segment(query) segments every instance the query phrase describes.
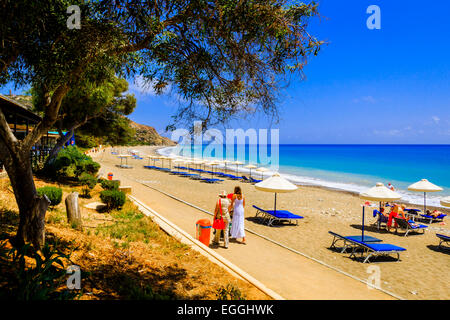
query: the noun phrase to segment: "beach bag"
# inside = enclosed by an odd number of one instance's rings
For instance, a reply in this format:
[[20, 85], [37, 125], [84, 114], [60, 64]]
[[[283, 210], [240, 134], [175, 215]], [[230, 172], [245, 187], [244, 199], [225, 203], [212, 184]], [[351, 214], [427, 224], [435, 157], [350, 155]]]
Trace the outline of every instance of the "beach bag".
[[220, 219], [214, 219], [213, 224], [213, 226], [212, 226], [214, 229], [221, 230], [225, 229], [225, 222], [222, 216], [222, 208], [220, 199], [219, 198], [220, 215], [221, 213]]

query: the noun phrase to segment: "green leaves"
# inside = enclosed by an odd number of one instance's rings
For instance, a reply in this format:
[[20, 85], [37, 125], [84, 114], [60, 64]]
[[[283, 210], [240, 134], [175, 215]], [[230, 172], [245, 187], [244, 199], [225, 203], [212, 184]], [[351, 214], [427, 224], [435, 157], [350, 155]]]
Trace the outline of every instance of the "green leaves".
[[[174, 117], [176, 123], [198, 119], [207, 125], [226, 121], [235, 116], [244, 116], [253, 112], [261, 112], [271, 116], [277, 116], [277, 99], [290, 74], [297, 74], [302, 78], [303, 70], [310, 56], [317, 55], [322, 44], [307, 32], [309, 21], [318, 15], [318, 5], [314, 2], [262, 0], [254, 1], [225, 0], [221, 1], [189, 0], [148, 2], [127, 0], [107, 1], [77, 1], [49, 0], [41, 7], [32, 1], [18, 0], [7, 2], [0, 16], [4, 22], [0, 29], [4, 39], [0, 59], [5, 62], [0, 68], [0, 83], [11, 80], [19, 84], [33, 84], [40, 90], [43, 97], [49, 97], [58, 85], [67, 84], [72, 88], [63, 102], [61, 114], [67, 123], [77, 120], [83, 115], [94, 116], [105, 111], [105, 106], [117, 107], [114, 112], [125, 114], [132, 112], [134, 103], [132, 98], [117, 97], [122, 85], [111, 80], [111, 76], [132, 77], [140, 74], [153, 85], [156, 92], [163, 93], [164, 87], [171, 86], [171, 92], [179, 97], [180, 107]], [[80, 5], [82, 12], [81, 30], [68, 30], [65, 25], [66, 9], [69, 3]], [[115, 124], [122, 125], [116, 117]]]
[[42, 248], [41, 253], [37, 252], [29, 243], [22, 247], [0, 252], [0, 260], [8, 261], [9, 266], [13, 271], [13, 277], [9, 279], [10, 298], [21, 300], [70, 300], [75, 298], [79, 292], [66, 290], [67, 288], [61, 289], [61, 286], [65, 285], [66, 276], [65, 263], [70, 263], [70, 255], [64, 254], [56, 249], [52, 248], [47, 244]]

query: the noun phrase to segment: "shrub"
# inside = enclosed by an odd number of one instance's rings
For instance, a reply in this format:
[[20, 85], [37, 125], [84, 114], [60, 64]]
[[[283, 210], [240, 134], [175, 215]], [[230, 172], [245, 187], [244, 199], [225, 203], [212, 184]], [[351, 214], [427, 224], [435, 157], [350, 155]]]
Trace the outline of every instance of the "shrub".
[[95, 186], [97, 183], [97, 181], [95, 177], [90, 174], [85, 172], [84, 174], [83, 172], [79, 178], [80, 183], [83, 185], [83, 190], [82, 188], [83, 194], [83, 196], [88, 197], [90, 193], [90, 189], [91, 191]]
[[95, 175], [98, 171], [101, 165], [96, 162], [89, 158], [89, 159], [78, 160], [75, 166], [76, 167], [75, 172], [75, 174], [80, 175], [83, 173], [88, 173], [92, 175]]
[[[55, 248], [50, 248], [47, 243], [42, 249], [40, 254], [28, 244], [22, 247], [0, 252], [0, 260], [8, 264], [10, 273], [8, 279], [8, 293], [4, 298], [22, 300], [72, 300], [79, 296], [79, 291], [65, 289], [67, 276], [64, 262], [70, 263], [70, 255], [64, 254]], [[28, 259], [33, 259], [35, 263], [30, 263]]]
[[83, 153], [75, 146], [69, 146], [59, 151], [56, 157], [48, 162], [45, 167], [43, 173], [47, 176], [54, 178], [75, 178], [85, 172], [95, 176], [100, 168], [100, 165], [92, 160], [92, 158], [88, 156]]
[[115, 190], [105, 190], [100, 193], [100, 197], [103, 203], [104, 202], [107, 206], [108, 210], [119, 208], [120, 208], [125, 204], [126, 198], [125, 193], [121, 191]]
[[51, 206], [55, 206], [62, 202], [62, 189], [57, 187], [46, 186], [44, 187], [38, 188], [37, 191], [38, 195], [41, 196], [46, 195], [49, 199], [51, 203], [50, 204]]
[[120, 182], [121, 181], [115, 180], [102, 180], [101, 183], [102, 188], [106, 190], [117, 190], [119, 188]]
[[238, 288], [231, 284], [229, 284], [225, 287], [221, 287], [217, 290], [216, 294], [217, 300], [244, 300], [247, 298], [241, 292]]

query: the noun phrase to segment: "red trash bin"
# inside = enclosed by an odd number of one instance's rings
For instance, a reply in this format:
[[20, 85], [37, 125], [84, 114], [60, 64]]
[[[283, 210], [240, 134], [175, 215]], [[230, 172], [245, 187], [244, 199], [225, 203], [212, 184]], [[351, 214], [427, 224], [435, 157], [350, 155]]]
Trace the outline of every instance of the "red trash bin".
[[112, 180], [113, 176], [113, 173], [109, 172], [111, 173], [108, 173], [107, 178], [108, 176], [108, 180]]
[[209, 246], [211, 233], [211, 224], [209, 220], [210, 219], [201, 219], [196, 222], [196, 239], [198, 240], [207, 246]]

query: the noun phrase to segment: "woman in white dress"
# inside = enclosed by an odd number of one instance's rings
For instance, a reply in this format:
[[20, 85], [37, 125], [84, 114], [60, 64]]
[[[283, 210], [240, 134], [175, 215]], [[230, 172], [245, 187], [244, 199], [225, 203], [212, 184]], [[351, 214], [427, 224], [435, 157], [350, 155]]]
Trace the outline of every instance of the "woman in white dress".
[[229, 209], [233, 208], [234, 213], [233, 214], [231, 230], [231, 238], [238, 239], [243, 238], [241, 243], [245, 243], [244, 217], [245, 198], [242, 194], [241, 188], [239, 186], [235, 186], [234, 192], [231, 203]]

